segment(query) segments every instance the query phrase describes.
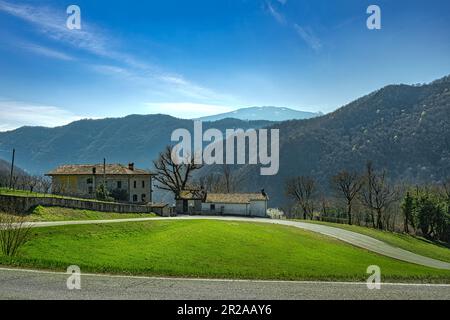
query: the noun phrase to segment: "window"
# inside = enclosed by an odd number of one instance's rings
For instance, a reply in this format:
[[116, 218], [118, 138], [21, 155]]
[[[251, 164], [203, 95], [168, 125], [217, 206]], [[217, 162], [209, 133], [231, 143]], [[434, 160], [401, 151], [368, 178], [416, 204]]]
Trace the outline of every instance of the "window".
[[137, 181], [134, 181], [133, 184], [133, 185], [136, 190], [137, 186]]
[[117, 189], [121, 189], [122, 187], [122, 181], [117, 181]]
[[142, 188], [145, 188], [145, 181], [142, 181]]
[[144, 202], [146, 201], [146, 194], [142, 194], [141, 197], [141, 201]]
[[138, 200], [138, 196], [137, 195], [133, 195], [133, 202], [137, 202]]
[[210, 210], [213, 211], [215, 211], [215, 204], [211, 204], [210, 206]]
[[88, 188], [88, 193], [91, 194], [93, 193], [93, 188], [94, 187], [90, 186]]
[[93, 184], [93, 179], [92, 178], [88, 178], [86, 182], [88, 183], [86, 184]]

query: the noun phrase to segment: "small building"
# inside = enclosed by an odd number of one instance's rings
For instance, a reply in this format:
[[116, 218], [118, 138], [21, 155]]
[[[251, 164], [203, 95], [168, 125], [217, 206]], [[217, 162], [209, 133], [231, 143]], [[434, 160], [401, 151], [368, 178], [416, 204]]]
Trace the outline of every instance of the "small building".
[[176, 211], [178, 214], [201, 215], [229, 215], [255, 217], [266, 217], [267, 215], [268, 202], [269, 198], [263, 189], [260, 193], [208, 193], [203, 190], [186, 190], [181, 192], [176, 201]]
[[95, 198], [98, 186], [105, 185], [110, 194], [120, 201], [125, 202], [141, 204], [152, 203], [152, 178], [154, 174], [145, 170], [136, 168], [131, 162], [128, 166], [120, 164], [116, 164], [76, 165], [63, 165], [46, 174], [52, 178], [52, 193], [87, 198]]
[[192, 190], [187, 190], [181, 191], [178, 197], [176, 197], [176, 212], [179, 214], [199, 214], [202, 210], [202, 202], [204, 201], [206, 193], [202, 190], [190, 189]]
[[230, 215], [254, 217], [266, 217], [267, 215], [268, 202], [269, 198], [263, 190], [261, 193], [232, 193], [228, 194], [210, 193], [207, 194], [205, 199], [202, 203], [202, 209], [201, 211], [203, 215]]

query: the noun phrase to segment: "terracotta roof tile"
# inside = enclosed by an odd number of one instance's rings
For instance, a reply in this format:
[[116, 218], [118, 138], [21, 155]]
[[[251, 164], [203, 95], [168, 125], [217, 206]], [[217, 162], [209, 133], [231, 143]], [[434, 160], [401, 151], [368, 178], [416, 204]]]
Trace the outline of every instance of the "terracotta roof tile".
[[[49, 176], [64, 175], [92, 175], [94, 167], [97, 175], [103, 175], [103, 164], [97, 164], [95, 165], [63, 165], [46, 174]], [[121, 164], [106, 164], [105, 171], [106, 175], [151, 175], [152, 173], [148, 171], [141, 169], [134, 168], [134, 170], [129, 169], [129, 167]]]
[[205, 203], [223, 203], [244, 204], [248, 204], [252, 200], [257, 201], [261, 201], [268, 200], [268, 197], [263, 195], [262, 193], [236, 193], [224, 194], [212, 193], [208, 193], [206, 199]]

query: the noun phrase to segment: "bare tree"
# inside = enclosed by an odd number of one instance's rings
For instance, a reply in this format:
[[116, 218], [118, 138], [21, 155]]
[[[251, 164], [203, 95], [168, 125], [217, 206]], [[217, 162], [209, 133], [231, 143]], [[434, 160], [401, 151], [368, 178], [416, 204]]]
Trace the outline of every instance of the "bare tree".
[[345, 199], [347, 208], [348, 224], [352, 226], [352, 213], [353, 203], [361, 189], [363, 185], [363, 179], [358, 173], [354, 172], [349, 172], [344, 170], [340, 172], [336, 175], [332, 177], [332, 182], [334, 186], [340, 193]]
[[203, 176], [199, 179], [199, 183], [202, 188], [206, 191], [208, 192], [219, 193], [225, 193], [225, 185], [224, 187], [222, 176], [216, 173], [212, 173], [207, 175]]
[[312, 219], [314, 208], [314, 198], [316, 190], [316, 184], [315, 180], [311, 177], [304, 176], [300, 176], [291, 179], [286, 182], [286, 195], [295, 200], [301, 208], [303, 212], [303, 218], [306, 219], [309, 217]]
[[203, 189], [210, 192], [221, 193], [230, 193], [235, 192], [239, 189], [239, 185], [242, 179], [231, 169], [229, 165], [225, 164], [222, 167], [222, 173], [212, 173], [205, 176], [201, 177], [199, 182]]
[[[386, 222], [384, 220], [386, 211], [389, 206], [398, 199], [398, 193], [395, 187], [391, 186], [387, 180], [386, 171], [378, 173], [375, 172], [370, 161], [367, 165], [367, 171], [364, 184], [365, 186], [362, 190], [362, 196], [361, 198], [364, 205], [370, 210], [374, 227], [382, 230]], [[375, 211], [376, 217], [372, 216]]]
[[38, 185], [40, 181], [40, 177], [38, 176], [29, 176], [28, 183], [28, 187], [30, 192], [32, 193]]
[[167, 146], [166, 148], [153, 163], [157, 174], [154, 179], [161, 184], [157, 187], [163, 190], [172, 191], [177, 199], [182, 191], [186, 189], [191, 178], [192, 172], [203, 167], [194, 163], [193, 157], [189, 156], [189, 161], [185, 164], [178, 164], [172, 158], [172, 146]]
[[44, 195], [45, 195], [49, 193], [52, 186], [52, 182], [51, 179], [45, 176], [42, 176], [40, 179], [40, 188], [42, 193], [43, 191]]

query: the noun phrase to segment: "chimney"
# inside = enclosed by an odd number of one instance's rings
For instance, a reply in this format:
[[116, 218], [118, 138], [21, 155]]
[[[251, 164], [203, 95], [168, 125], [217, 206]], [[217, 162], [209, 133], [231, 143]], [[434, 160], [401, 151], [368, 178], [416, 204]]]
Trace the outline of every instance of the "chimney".
[[97, 174], [96, 173], [96, 167], [93, 167], [92, 170], [93, 175]]
[[129, 163], [128, 166], [129, 170], [134, 171], [134, 163]]

